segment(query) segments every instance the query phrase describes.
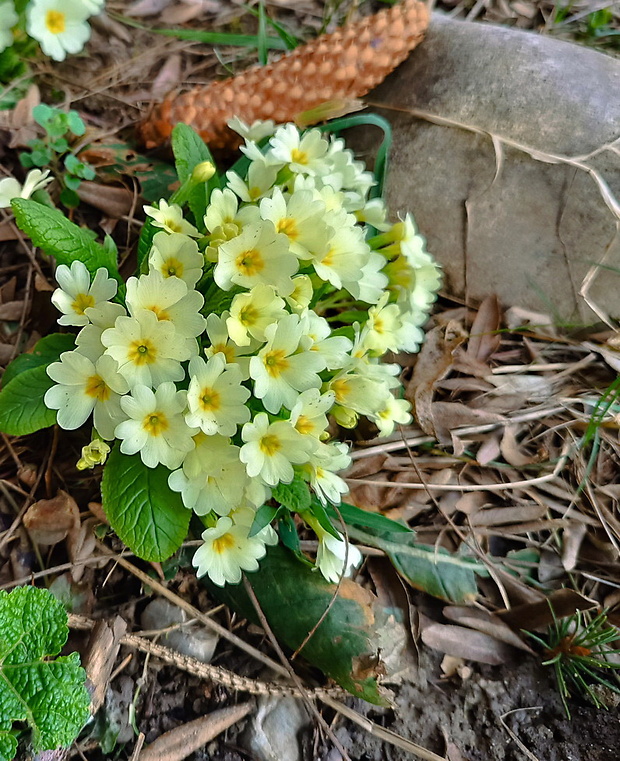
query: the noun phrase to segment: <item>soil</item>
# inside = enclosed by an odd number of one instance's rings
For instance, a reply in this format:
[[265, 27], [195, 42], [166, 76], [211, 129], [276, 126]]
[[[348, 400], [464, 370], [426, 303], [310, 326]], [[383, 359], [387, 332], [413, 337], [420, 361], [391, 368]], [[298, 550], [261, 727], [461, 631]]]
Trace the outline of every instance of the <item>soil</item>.
[[[441, 656], [423, 648], [420, 653], [420, 668], [417, 683], [406, 683], [398, 688], [395, 711], [387, 722], [388, 716], [379, 717], [371, 711], [365, 713], [377, 723], [385, 723], [392, 730], [439, 754], [447, 753], [446, 743], [453, 744], [460, 753], [447, 757], [459, 761], [522, 761], [527, 758], [543, 761], [608, 761], [617, 757], [620, 732], [618, 708], [599, 710], [584, 703], [571, 702], [572, 720], [566, 717], [550, 671], [541, 667], [535, 659], [527, 656], [501, 667], [477, 667], [471, 676], [463, 682], [457, 677], [446, 680], [439, 679]], [[356, 761], [404, 761], [413, 758], [410, 754], [377, 741], [366, 733], [349, 725], [336, 733]], [[504, 720], [532, 756], [519, 748], [502, 725], [501, 717], [510, 713]], [[364, 708], [359, 704], [355, 707], [361, 712]]]

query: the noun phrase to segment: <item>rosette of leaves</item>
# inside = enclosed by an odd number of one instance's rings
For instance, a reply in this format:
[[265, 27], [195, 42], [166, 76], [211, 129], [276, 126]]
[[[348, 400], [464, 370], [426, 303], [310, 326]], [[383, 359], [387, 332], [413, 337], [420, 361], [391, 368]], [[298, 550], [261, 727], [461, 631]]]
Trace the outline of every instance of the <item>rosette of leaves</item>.
[[96, 176], [94, 168], [79, 159], [71, 150], [71, 144], [74, 138], [84, 136], [86, 129], [85, 124], [76, 111], [67, 112], [40, 103], [33, 110], [33, 118], [45, 131], [44, 136], [30, 141], [28, 145], [30, 152], [20, 154], [20, 161], [25, 168], [42, 167], [50, 167], [62, 187], [60, 200], [68, 208], [78, 207], [79, 198], [76, 192], [83, 180], [93, 180]]

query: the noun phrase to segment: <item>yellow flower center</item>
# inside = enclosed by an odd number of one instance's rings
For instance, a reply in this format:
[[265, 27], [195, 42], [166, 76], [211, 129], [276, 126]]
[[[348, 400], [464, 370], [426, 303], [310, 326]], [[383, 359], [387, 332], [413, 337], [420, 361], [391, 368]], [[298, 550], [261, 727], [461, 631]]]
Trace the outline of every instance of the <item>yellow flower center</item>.
[[59, 34], [64, 32], [66, 27], [65, 20], [65, 14], [57, 10], [48, 10], [45, 17], [45, 24], [49, 32], [53, 34]]
[[154, 412], [147, 415], [143, 420], [142, 427], [150, 436], [159, 436], [169, 428], [169, 423], [165, 415], [161, 412]]
[[267, 456], [271, 457], [277, 453], [281, 449], [282, 445], [280, 441], [277, 436], [268, 434], [260, 438], [259, 445], [262, 452]]
[[289, 237], [289, 239], [294, 240], [299, 237], [299, 231], [295, 219], [290, 217], [286, 217], [279, 220], [276, 226], [277, 232], [283, 233]]
[[182, 232], [182, 224], [174, 219], [173, 218], [169, 218], [164, 221], [164, 226], [171, 231], [179, 233]]
[[155, 304], [150, 306], [146, 308], [153, 312], [160, 321], [170, 320], [170, 316], [168, 312], [164, 309]]
[[231, 533], [227, 533], [214, 540], [212, 547], [214, 552], [218, 554], [222, 554], [226, 552], [235, 546], [235, 541], [234, 537]]
[[286, 353], [282, 350], [274, 350], [267, 352], [264, 356], [263, 361], [268, 373], [273, 377], [277, 377], [285, 370], [289, 367], [289, 363], [286, 358]]
[[239, 315], [239, 321], [245, 326], [249, 326], [254, 325], [257, 321], [259, 317], [259, 312], [254, 306], [248, 305], [240, 310]]
[[95, 304], [95, 300], [93, 296], [87, 293], [79, 293], [74, 300], [71, 305], [72, 309], [79, 315], [84, 315], [86, 308], [93, 307]]
[[342, 404], [346, 399], [348, 394], [349, 388], [349, 384], [347, 378], [342, 378], [335, 380], [331, 383], [330, 388], [334, 393], [336, 402]]
[[314, 426], [310, 418], [304, 415], [300, 415], [294, 427], [300, 434], [305, 435], [311, 434], [314, 430]]
[[157, 350], [153, 343], [148, 339], [140, 339], [131, 343], [128, 354], [129, 361], [139, 366], [153, 363], [157, 360], [158, 354]]
[[182, 278], [184, 270], [184, 266], [182, 262], [177, 259], [173, 257], [171, 257], [165, 261], [162, 269], [162, 273], [164, 277], [170, 277], [174, 276]]
[[323, 258], [320, 263], [326, 266], [333, 266], [335, 250], [332, 248], [330, 248], [326, 255]]
[[385, 332], [385, 324], [381, 318], [375, 317], [372, 324], [372, 327], [375, 332], [382, 334]]
[[226, 363], [234, 363], [236, 360], [236, 355], [234, 347], [232, 345], [221, 342], [217, 344], [213, 344], [211, 348], [210, 357], [218, 353], [223, 353], [226, 359]]
[[296, 163], [299, 164], [304, 165], [308, 164], [308, 155], [306, 152], [296, 148], [291, 151], [291, 159], [292, 163]]
[[251, 200], [255, 201], [256, 200], [261, 196], [262, 192], [260, 187], [255, 186], [247, 189]]
[[105, 381], [100, 376], [95, 374], [87, 379], [85, 390], [86, 395], [94, 398], [100, 402], [106, 402], [110, 397], [111, 392]]
[[264, 269], [264, 261], [259, 251], [255, 249], [250, 249], [238, 255], [235, 261], [236, 266], [242, 275], [250, 277], [254, 276]]
[[219, 393], [213, 389], [205, 386], [201, 391], [199, 398], [199, 406], [206, 412], [214, 412], [221, 408], [221, 398]]

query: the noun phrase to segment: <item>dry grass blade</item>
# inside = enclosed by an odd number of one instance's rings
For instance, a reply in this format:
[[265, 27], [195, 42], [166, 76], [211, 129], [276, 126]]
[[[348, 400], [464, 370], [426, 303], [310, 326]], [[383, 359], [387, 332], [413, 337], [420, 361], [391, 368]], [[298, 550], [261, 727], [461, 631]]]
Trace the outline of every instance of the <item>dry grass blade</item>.
[[[302, 694], [300, 690], [294, 687], [283, 684], [276, 684], [241, 676], [224, 668], [205, 663], [190, 656], [186, 656], [176, 651], [138, 635], [129, 633], [121, 636], [120, 643], [128, 647], [132, 647], [150, 656], [156, 657], [173, 666], [200, 678], [208, 680], [234, 691], [246, 692], [255, 695], [283, 695], [300, 698]], [[82, 616], [69, 614], [69, 627], [79, 630], [89, 630], [94, 628], [98, 622]], [[345, 693], [338, 688], [333, 689], [311, 688], [304, 692], [311, 697], [319, 697], [323, 695], [334, 695], [339, 696]]]
[[208, 715], [182, 725], [161, 735], [158, 739], [142, 750], [138, 757], [138, 761], [180, 761], [201, 748], [224, 731], [248, 715], [256, 707], [252, 701], [214, 711]]

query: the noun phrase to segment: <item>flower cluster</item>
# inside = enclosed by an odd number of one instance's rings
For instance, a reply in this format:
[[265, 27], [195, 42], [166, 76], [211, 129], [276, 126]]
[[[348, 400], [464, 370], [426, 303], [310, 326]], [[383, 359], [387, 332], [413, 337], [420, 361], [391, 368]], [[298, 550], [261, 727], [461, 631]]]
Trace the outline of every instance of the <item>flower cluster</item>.
[[[330, 439], [330, 417], [344, 427], [354, 427], [361, 415], [376, 424], [381, 435], [389, 435], [397, 424], [410, 422], [409, 403], [399, 396], [399, 366], [380, 361], [385, 352], [416, 351], [423, 337], [421, 329], [439, 286], [440, 274], [410, 218], [388, 225], [382, 201], [368, 198], [374, 179], [338, 139], [327, 139], [316, 129], [302, 134], [291, 124], [279, 127], [263, 149], [248, 137], [242, 149], [250, 161], [244, 177], [229, 171], [224, 186], [213, 191], [203, 220], [187, 221], [180, 206], [163, 202], [145, 209], [156, 229], [146, 272], [128, 280], [123, 304], [117, 294], [117, 283], [101, 268], [92, 279], [81, 263], [57, 267], [58, 290], [52, 295], [63, 325], [79, 327], [75, 351], [66, 352], [47, 371], [55, 382], [44, 398], [63, 428], [76, 429], [92, 415], [97, 435], [104, 440], [119, 439], [121, 453], [140, 456], [145, 466], [169, 468], [169, 486], [204, 523], [203, 544], [193, 559], [200, 575], [207, 574], [217, 584], [239, 582], [242, 570], [254, 571], [268, 544], [278, 540], [271, 526], [252, 531], [257, 510], [271, 499], [275, 489], [296, 480], [312, 490], [318, 505], [338, 504], [348, 487], [338, 473], [351, 462], [346, 444]], [[337, 532], [325, 532], [310, 511], [301, 515], [321, 540], [316, 564], [332, 582], [360, 556]], [[90, 445], [80, 463], [102, 461], [102, 447]]]
[[[37, 41], [45, 54], [57, 61], [63, 61], [68, 53], [73, 54], [80, 52], [90, 37], [91, 29], [87, 22], [88, 18], [101, 12], [106, 0], [29, 0], [25, 10], [25, 24], [28, 35]], [[14, 43], [14, 29], [18, 29], [23, 22], [16, 10], [12, 0], [0, 0], [0, 53]]]

